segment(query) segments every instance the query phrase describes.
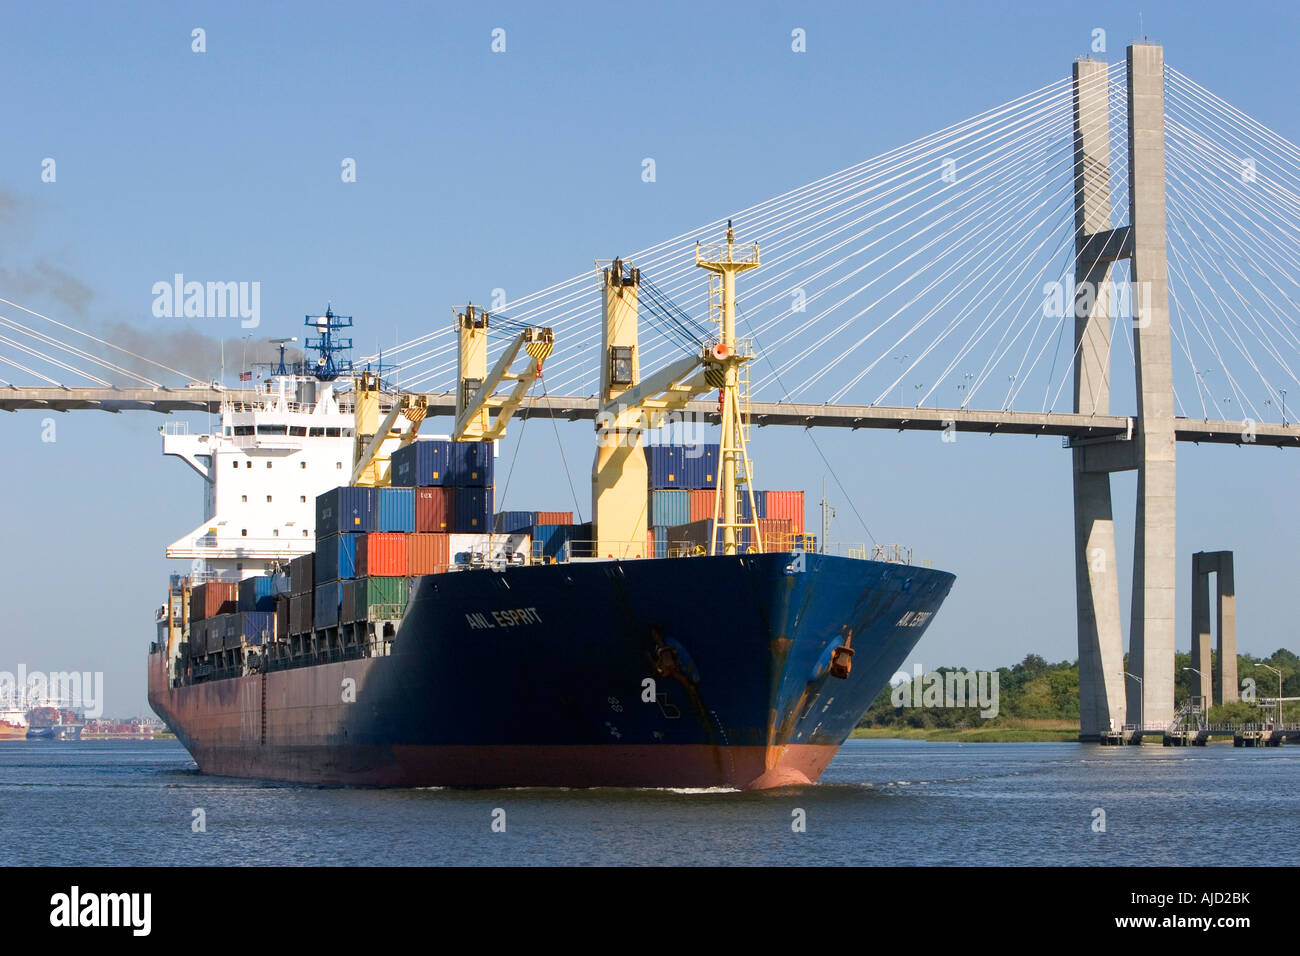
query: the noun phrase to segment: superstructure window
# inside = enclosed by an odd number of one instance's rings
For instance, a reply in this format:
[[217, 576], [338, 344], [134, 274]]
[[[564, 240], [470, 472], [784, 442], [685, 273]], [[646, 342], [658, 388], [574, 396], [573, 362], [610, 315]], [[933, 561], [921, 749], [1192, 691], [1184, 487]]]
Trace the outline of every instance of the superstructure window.
[[336, 465], [336, 469], [342, 469], [342, 462], [337, 462]]
[[241, 536], [246, 537], [247, 537], [247, 529], [241, 529]]
[[306, 499], [305, 495], [301, 496], [300, 497], [300, 503], [305, 503]]
[[307, 464], [305, 460], [300, 462], [300, 467], [301, 469], [305, 469], [307, 468]]
[[241, 495], [241, 502], [247, 502], [247, 495]]
[[252, 466], [252, 462], [253, 461], [249, 460], [245, 462], [245, 467], [247, 468], [251, 468]]
[[304, 426], [293, 426], [289, 428], [289, 435], [293, 436], [302, 437], [307, 435], [307, 428]]
[[232, 462], [232, 467], [236, 468], [236, 470], [239, 466], [239, 462], [236, 460]]
[[288, 432], [288, 425], [258, 425], [256, 429], [257, 434], [274, 435], [286, 435]]
[[267, 461], [265, 466], [269, 469], [273, 466], [271, 461]]
[[272, 503], [272, 496], [267, 494], [266, 498], [266, 502], [268, 503]]
[[325, 433], [325, 429], [322, 427], [310, 427], [309, 437], [322, 437]]
[[255, 428], [251, 425], [238, 425], [234, 426], [234, 436], [246, 436], [255, 434]]
[[326, 437], [340, 437], [341, 433], [341, 429], [336, 427], [327, 427], [325, 430]]

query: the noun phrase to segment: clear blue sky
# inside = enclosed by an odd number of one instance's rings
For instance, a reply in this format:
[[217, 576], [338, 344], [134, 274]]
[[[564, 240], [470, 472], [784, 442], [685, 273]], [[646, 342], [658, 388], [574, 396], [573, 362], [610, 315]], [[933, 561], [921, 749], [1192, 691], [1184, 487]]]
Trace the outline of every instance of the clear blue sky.
[[[330, 300], [361, 323], [358, 345], [405, 340], [448, 318], [449, 308], [502, 286], [513, 296], [575, 274], [596, 258], [640, 248], [874, 155], [1062, 77], [1102, 27], [1114, 61], [1143, 26], [1173, 65], [1293, 141], [1300, 141], [1293, 72], [1300, 17], [1294, 4], [1141, 3], [533, 5], [317, 4], [72, 4], [52, 10], [9, 5], [0, 16], [0, 294], [88, 328], [153, 328], [151, 285], [176, 273], [262, 282], [262, 336], [298, 334], [302, 316]], [[0, 669], [105, 671], [109, 713], [144, 713], [144, 657], [169, 568], [161, 549], [199, 521], [201, 484], [179, 461], [160, 457], [159, 416], [80, 413], [57, 417], [57, 442], [42, 444], [39, 413], [3, 417], [5, 532], [0, 556]], [[998, 666], [1035, 652], [1052, 659], [1075, 658], [1069, 460], [1055, 440], [968, 438], [943, 446], [932, 435], [825, 432], [818, 439], [878, 541], [902, 541], [958, 576], [958, 586], [914, 657], [926, 665]], [[1257, 654], [1298, 644], [1289, 601], [1295, 580], [1297, 455], [1275, 450], [1179, 447], [1180, 587], [1193, 550], [1236, 549], [1240, 649]], [[767, 431], [756, 444], [762, 486], [819, 489], [824, 470], [804, 433]], [[538, 478], [529, 501], [510, 495], [506, 507], [565, 507], [570, 499], [550, 427], [534, 422], [522, 437]], [[564, 427], [565, 454], [583, 493], [590, 464], [589, 425]], [[1132, 550], [1132, 476], [1115, 480], [1120, 554]], [[840, 538], [863, 537], [849, 508], [836, 491]], [[206, 335], [238, 337], [237, 322], [192, 319]], [[181, 367], [212, 374], [217, 356], [190, 355]], [[1179, 647], [1187, 647], [1187, 591], [1179, 598]], [[358, 183], [340, 183], [341, 158], [357, 159]], [[791, 55], [790, 30], [806, 29], [808, 53]], [[490, 53], [492, 28], [507, 29], [507, 54]], [[656, 157], [657, 183], [640, 181], [642, 157]], [[42, 158], [57, 159], [57, 183], [40, 182]], [[207, 53], [191, 53], [192, 28], [206, 29]]]

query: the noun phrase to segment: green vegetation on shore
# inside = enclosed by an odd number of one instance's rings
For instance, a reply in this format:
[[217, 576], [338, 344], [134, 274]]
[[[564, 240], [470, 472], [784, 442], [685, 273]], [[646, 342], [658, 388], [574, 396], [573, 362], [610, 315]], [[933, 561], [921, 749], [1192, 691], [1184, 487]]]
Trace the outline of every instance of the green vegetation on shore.
[[[910, 684], [900, 696], [892, 686], [884, 688], [853, 732], [853, 738], [890, 738], [969, 742], [1047, 742], [1076, 740], [1079, 732], [1078, 661], [1051, 664], [1033, 653], [1017, 665], [997, 669], [997, 716], [981, 717], [981, 706], [911, 706]], [[1278, 675], [1261, 665], [1267, 664], [1283, 672], [1282, 696], [1300, 696], [1300, 657], [1284, 648], [1261, 660], [1245, 654], [1238, 656], [1238, 677], [1249, 690], [1251, 680], [1256, 700], [1278, 695]], [[1244, 700], [1211, 708], [1211, 723], [1244, 723], [1262, 720], [1259, 703]], [[1180, 653], [1175, 656], [1175, 704], [1180, 707], [1198, 688], [1194, 674], [1183, 669], [1191, 666], [1190, 654]], [[1300, 702], [1282, 705], [1282, 720], [1300, 723]], [[936, 674], [969, 674], [965, 668], [936, 668]]]

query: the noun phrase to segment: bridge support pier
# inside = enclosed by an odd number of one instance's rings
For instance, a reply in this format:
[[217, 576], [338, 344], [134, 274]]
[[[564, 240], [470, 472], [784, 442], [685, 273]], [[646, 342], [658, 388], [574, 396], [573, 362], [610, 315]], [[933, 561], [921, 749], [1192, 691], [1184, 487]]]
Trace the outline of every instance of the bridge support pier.
[[[1075, 546], [1080, 666], [1081, 738], [1090, 739], [1124, 714], [1161, 729], [1173, 719], [1176, 544], [1176, 459], [1167, 274], [1164, 139], [1164, 68], [1162, 47], [1139, 43], [1127, 49], [1130, 224], [1116, 229], [1111, 227], [1107, 65], [1090, 61], [1075, 63], [1076, 352], [1075, 411], [1087, 414], [1107, 414], [1109, 405], [1110, 277], [1114, 261], [1129, 259], [1138, 411], [1131, 440], [1084, 444], [1074, 447]], [[1135, 679], [1127, 684], [1127, 703], [1121, 708], [1116, 695], [1125, 684], [1119, 632], [1118, 585], [1115, 573], [1109, 473], [1133, 468], [1138, 473], [1128, 665]]]
[[[1113, 258], [1089, 254], [1089, 239], [1111, 230], [1109, 98], [1107, 64], [1096, 61], [1081, 61], [1074, 64], [1074, 178], [1076, 225], [1075, 318], [1075, 413], [1092, 415], [1109, 413], [1110, 281]], [[1076, 447], [1073, 452], [1073, 480], [1081, 739], [1095, 740], [1125, 724], [1123, 650], [1110, 479], [1109, 473], [1089, 469], [1089, 447]]]
[[[1200, 552], [1193, 555], [1192, 582], [1192, 662], [1200, 676], [1200, 696], [1217, 704], [1238, 700], [1238, 685], [1235, 617], [1235, 587], [1232, 551]], [[1212, 572], [1216, 577], [1218, 654], [1211, 673], [1209, 594], [1209, 577]]]

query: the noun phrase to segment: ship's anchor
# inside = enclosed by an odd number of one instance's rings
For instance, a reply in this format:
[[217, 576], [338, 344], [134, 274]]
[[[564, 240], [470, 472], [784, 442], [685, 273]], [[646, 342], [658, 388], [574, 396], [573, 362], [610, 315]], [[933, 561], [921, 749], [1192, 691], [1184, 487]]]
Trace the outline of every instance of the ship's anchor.
[[830, 671], [831, 676], [841, 679], [847, 679], [850, 675], [854, 651], [851, 647], [852, 633], [851, 629], [846, 624], [842, 629], [844, 643], [832, 652]]

